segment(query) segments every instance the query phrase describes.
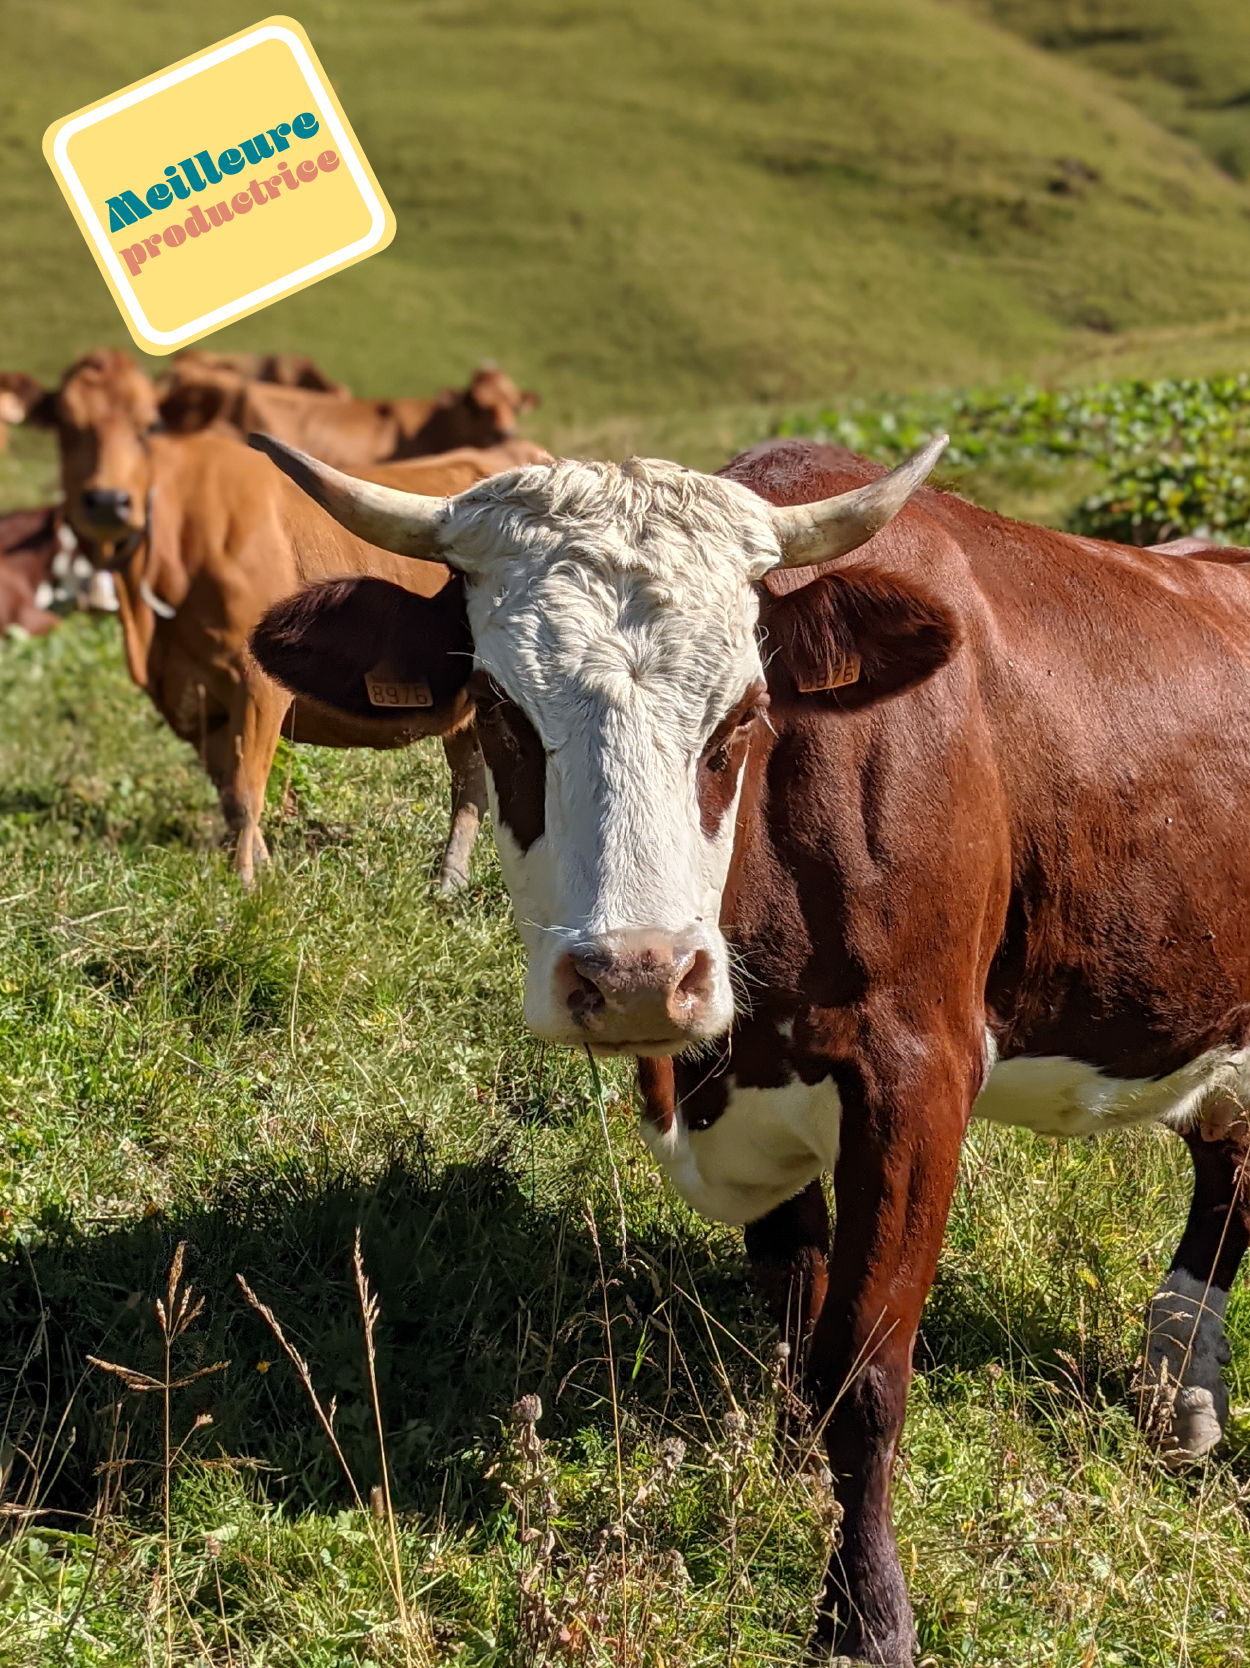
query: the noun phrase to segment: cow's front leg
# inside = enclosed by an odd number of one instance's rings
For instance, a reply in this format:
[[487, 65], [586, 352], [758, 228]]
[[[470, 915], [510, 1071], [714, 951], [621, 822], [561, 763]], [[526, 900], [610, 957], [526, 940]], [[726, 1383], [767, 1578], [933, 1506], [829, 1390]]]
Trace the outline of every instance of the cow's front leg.
[[227, 826], [236, 837], [235, 867], [243, 886], [252, 885], [256, 867], [269, 864], [269, 853], [261, 831], [266, 785], [291, 697], [267, 680], [240, 682], [232, 701], [229, 722], [208, 737], [205, 760], [218, 791]]
[[800, 1398], [811, 1335], [827, 1295], [830, 1224], [822, 1183], [819, 1177], [794, 1197], [745, 1228], [745, 1241], [755, 1280], [781, 1336], [784, 1358], [780, 1376], [785, 1396], [781, 1417], [780, 1440], [788, 1446], [807, 1434], [807, 1413]]
[[1221, 1102], [1205, 1114], [1196, 1128], [1184, 1134], [1194, 1165], [1194, 1190], [1186, 1228], [1166, 1278], [1148, 1305], [1141, 1391], [1143, 1421], [1159, 1441], [1163, 1461], [1177, 1469], [1200, 1459], [1220, 1442], [1228, 1415], [1228, 1395], [1220, 1372], [1230, 1353], [1223, 1326], [1229, 1291], [1250, 1239], [1250, 1124], [1244, 1111], [1232, 1102]]
[[818, 1607], [817, 1648], [822, 1659], [841, 1656], [893, 1668], [913, 1662], [916, 1640], [914, 1623], [895, 1543], [891, 1506], [892, 1470], [904, 1419], [917, 1324], [934, 1275], [957, 1173], [958, 1157], [970, 1100], [948, 1086], [920, 1096], [913, 1088], [890, 1105], [844, 1105], [841, 1148], [835, 1171], [836, 1220], [827, 1294], [809, 1349], [809, 1378], [821, 1418], [835, 1494], [842, 1508], [840, 1543], [833, 1552]]

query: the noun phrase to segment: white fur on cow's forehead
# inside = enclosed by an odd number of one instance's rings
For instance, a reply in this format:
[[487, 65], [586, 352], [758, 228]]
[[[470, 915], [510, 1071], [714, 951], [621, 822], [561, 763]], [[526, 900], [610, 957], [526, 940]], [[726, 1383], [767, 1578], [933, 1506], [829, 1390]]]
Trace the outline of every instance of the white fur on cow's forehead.
[[741, 487], [664, 462], [633, 460], [623, 465], [567, 462], [524, 468], [485, 483], [454, 501], [448, 539], [470, 575], [469, 609], [478, 660], [527, 708], [547, 746], [560, 746], [589, 713], [588, 702], [601, 713], [634, 711], [654, 740], [686, 750], [698, 743], [759, 669], [753, 634], [758, 608], [749, 583], [778, 559], [765, 504]]
[[566, 460], [522, 467], [489, 479], [454, 500], [447, 536], [475, 574], [511, 559], [546, 561], [560, 555], [572, 556], [603, 571], [644, 572], [656, 581], [671, 583], [679, 596], [719, 577], [736, 586], [754, 580], [779, 560], [780, 552], [766, 503], [738, 483], [693, 471], [668, 461], [634, 458], [620, 465]]

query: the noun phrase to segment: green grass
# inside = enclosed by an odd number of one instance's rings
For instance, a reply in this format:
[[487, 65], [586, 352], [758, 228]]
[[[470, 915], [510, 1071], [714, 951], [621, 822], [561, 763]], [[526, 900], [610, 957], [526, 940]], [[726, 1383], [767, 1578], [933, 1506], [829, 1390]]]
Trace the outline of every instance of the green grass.
[[[657, 413], [984, 380], [1115, 351], [1150, 352], [1158, 334], [1227, 331], [1222, 353], [1250, 365], [1250, 195], [1193, 148], [1121, 100], [1115, 84], [939, 0], [723, 0], [631, 0], [612, 8], [580, 0], [312, 0], [302, 15], [393, 203], [400, 230], [391, 250], [214, 338], [221, 345], [306, 348], [367, 393], [410, 393], [461, 377], [474, 359], [492, 354], [547, 398], [543, 434], [629, 412]], [[168, 1], [89, 8], [59, 0], [4, 0], [0, 91], [0, 360], [50, 376], [98, 339], [125, 343], [120, 321], [39, 152], [47, 122], [256, 18], [239, 0], [226, 0], [208, 17]], [[1077, 158], [1096, 176], [1063, 195], [1063, 158]]]
[[1250, 13], [1241, 0], [957, 0], [972, 14], [991, 18], [1036, 44], [1116, 79], [1117, 91], [1154, 120], [1197, 141], [1216, 164], [1240, 179], [1250, 178]]
[[[276, 870], [251, 896], [236, 889], [199, 768], [127, 684], [114, 624], [75, 617], [47, 641], [9, 643], [0, 654], [0, 1394], [13, 1462], [4, 1498], [45, 1514], [13, 1517], [0, 1553], [0, 1661], [22, 1668], [162, 1662], [168, 1591], [175, 1662], [328, 1665], [376, 1662], [768, 1664], [795, 1660], [830, 1520], [820, 1481], [775, 1474], [770, 1340], [750, 1292], [739, 1235], [698, 1222], [665, 1192], [637, 1140], [626, 1077], [606, 1074], [604, 1126], [584, 1061], [531, 1043], [520, 1025], [520, 962], [489, 840], [481, 844], [470, 894], [447, 907], [431, 892], [447, 789], [435, 749], [377, 756], [302, 749], [281, 758], [271, 794]], [[1125, 1405], [1143, 1304], [1181, 1229], [1187, 1164], [1179, 1142], [1152, 1134], [1065, 1146], [984, 1128], [974, 1133], [923, 1338], [898, 1485], [900, 1537], [932, 1665], [1236, 1664], [1250, 1618], [1244, 1550], [1250, 1462], [1244, 1413], [1225, 1451], [1190, 1479], [1168, 1477], [1139, 1440]], [[242, 1272], [308, 1360], [362, 1500], [380, 1478], [350, 1254], [356, 1225], [382, 1310], [376, 1357], [410, 1626], [399, 1630], [381, 1523], [359, 1509], [288, 1360], [233, 1280]], [[157, 1298], [178, 1242], [205, 1309], [175, 1350], [173, 1376], [230, 1363], [171, 1395], [174, 1447], [169, 1541], [162, 1526], [160, 1402], [87, 1365], [88, 1354], [161, 1377]], [[1232, 1304], [1234, 1405], [1250, 1401], [1250, 1302], [1240, 1289]], [[508, 1410], [522, 1393], [542, 1396], [544, 1452], [526, 1458]]]

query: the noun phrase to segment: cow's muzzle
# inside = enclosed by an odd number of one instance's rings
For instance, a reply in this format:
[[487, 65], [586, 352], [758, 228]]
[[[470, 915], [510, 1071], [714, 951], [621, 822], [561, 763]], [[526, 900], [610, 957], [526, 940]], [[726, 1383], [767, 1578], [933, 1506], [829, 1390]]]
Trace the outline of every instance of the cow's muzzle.
[[105, 531], [128, 530], [132, 524], [131, 519], [132, 498], [126, 490], [90, 488], [84, 490], [81, 495], [82, 511], [85, 519], [92, 527]]
[[714, 956], [701, 928], [674, 935], [651, 931], [620, 931], [584, 941], [562, 955], [555, 968], [556, 1007], [569, 1018], [572, 1036], [603, 1052], [671, 1054], [724, 1028], [715, 1012], [717, 985]]

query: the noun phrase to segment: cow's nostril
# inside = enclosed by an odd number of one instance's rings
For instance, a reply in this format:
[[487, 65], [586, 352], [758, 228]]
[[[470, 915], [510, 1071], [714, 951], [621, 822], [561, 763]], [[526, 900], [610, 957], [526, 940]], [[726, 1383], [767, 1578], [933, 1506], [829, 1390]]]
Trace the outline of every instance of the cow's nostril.
[[712, 961], [708, 953], [701, 949], [692, 954], [674, 989], [674, 1006], [689, 1012], [703, 1005], [710, 997], [712, 990]]
[[605, 998], [602, 990], [575, 959], [570, 958], [569, 974], [566, 1001], [569, 1011], [575, 1018], [583, 1019], [602, 1010], [605, 1004]]
[[82, 495], [83, 506], [88, 515], [95, 517], [122, 518], [128, 514], [130, 506], [130, 496], [127, 491], [115, 489], [86, 489]]

